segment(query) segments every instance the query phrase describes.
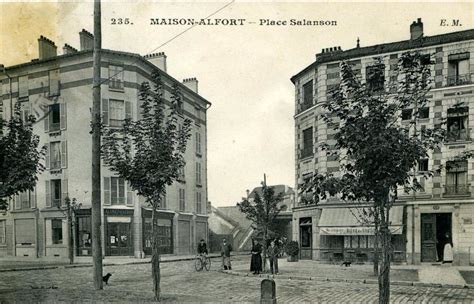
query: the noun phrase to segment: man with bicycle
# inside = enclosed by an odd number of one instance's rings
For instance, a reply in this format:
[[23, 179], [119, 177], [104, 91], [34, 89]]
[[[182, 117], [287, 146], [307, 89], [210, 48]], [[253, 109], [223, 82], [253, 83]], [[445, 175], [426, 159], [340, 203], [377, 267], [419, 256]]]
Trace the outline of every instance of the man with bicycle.
[[197, 252], [199, 257], [201, 261], [201, 263], [205, 263], [205, 259], [208, 254], [207, 244], [206, 244], [204, 239], [201, 239], [199, 245], [198, 243]]

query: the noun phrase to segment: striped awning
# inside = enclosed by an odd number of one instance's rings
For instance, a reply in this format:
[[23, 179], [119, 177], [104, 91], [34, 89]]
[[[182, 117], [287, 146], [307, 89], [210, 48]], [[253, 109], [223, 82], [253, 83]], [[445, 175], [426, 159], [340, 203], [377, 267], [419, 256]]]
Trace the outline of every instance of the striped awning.
[[[318, 225], [319, 229], [321, 235], [374, 235], [375, 230], [373, 224], [370, 223], [373, 221], [369, 218], [364, 219], [363, 213], [361, 208], [324, 208], [322, 212]], [[389, 227], [392, 234], [402, 234], [403, 229], [403, 206], [393, 206], [390, 211], [390, 225]]]

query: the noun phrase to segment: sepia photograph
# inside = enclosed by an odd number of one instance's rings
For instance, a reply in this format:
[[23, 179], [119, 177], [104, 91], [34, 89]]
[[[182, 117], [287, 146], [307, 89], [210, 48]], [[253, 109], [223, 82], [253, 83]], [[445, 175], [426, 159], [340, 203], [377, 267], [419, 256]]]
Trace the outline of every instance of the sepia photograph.
[[474, 303], [474, 141], [474, 43], [474, 3], [470, 1], [306, 1], [174, 0], [90, 0], [20, 1], [0, 0], [0, 303], [262, 303]]

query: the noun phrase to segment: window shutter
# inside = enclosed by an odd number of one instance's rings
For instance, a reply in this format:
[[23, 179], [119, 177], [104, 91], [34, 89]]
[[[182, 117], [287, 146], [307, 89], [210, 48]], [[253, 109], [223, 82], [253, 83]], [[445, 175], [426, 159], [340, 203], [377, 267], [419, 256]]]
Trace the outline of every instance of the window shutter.
[[104, 125], [109, 125], [109, 100], [107, 99], [102, 99], [102, 121]]
[[134, 204], [134, 193], [129, 183], [127, 183], [127, 195], [126, 204], [129, 206], [133, 206]]
[[68, 181], [67, 179], [63, 179], [62, 181], [61, 179], [61, 206], [65, 206], [65, 200], [68, 195]]
[[50, 157], [51, 149], [51, 145], [52, 144], [48, 143], [46, 145], [47, 148], [45, 156], [45, 166], [48, 171], [50, 168]]
[[132, 119], [132, 109], [131, 102], [129, 101], [125, 101], [125, 119]]
[[62, 168], [66, 168], [67, 166], [67, 141], [62, 141], [61, 144], [61, 166]]
[[111, 205], [110, 186], [111, 188], [110, 181], [110, 177], [104, 177], [104, 205]]
[[46, 107], [46, 111], [49, 111], [45, 114], [44, 119], [44, 126], [45, 132], [49, 132], [49, 121], [50, 111], [49, 113], [50, 109], [49, 107], [50, 106]]
[[15, 210], [17, 210], [21, 209], [21, 201], [20, 194], [19, 196], [18, 194], [14, 196], [15, 206]]
[[60, 128], [61, 130], [65, 130], [67, 126], [67, 112], [66, 103], [60, 103]]
[[51, 185], [49, 180], [46, 180], [45, 183], [45, 195], [46, 193], [45, 199], [46, 203], [46, 207], [51, 207]]
[[36, 208], [36, 187], [31, 191], [30, 192], [30, 208]]

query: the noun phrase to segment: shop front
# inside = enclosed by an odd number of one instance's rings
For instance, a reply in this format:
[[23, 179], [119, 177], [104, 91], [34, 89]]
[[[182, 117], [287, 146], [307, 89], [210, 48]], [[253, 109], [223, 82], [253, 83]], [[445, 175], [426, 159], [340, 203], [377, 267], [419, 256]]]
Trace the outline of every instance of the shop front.
[[104, 209], [105, 221], [105, 256], [133, 256], [132, 226], [133, 214], [133, 210], [127, 209]]
[[[173, 222], [174, 212], [157, 211], [157, 218], [157, 233], [156, 235], [160, 254], [173, 254]], [[146, 256], [152, 254], [152, 210], [143, 208], [142, 211], [143, 239], [143, 250]]]
[[[370, 225], [370, 220], [362, 220], [360, 209], [339, 207], [341, 208], [323, 208], [318, 224], [320, 240], [320, 260], [332, 262], [349, 261], [356, 263], [362, 263], [372, 261], [374, 257], [375, 229], [373, 225]], [[393, 206], [390, 212], [390, 224], [389, 228], [392, 235], [392, 244], [394, 249], [393, 258], [393, 262], [401, 262], [405, 261], [405, 239], [403, 225], [403, 206]]]

